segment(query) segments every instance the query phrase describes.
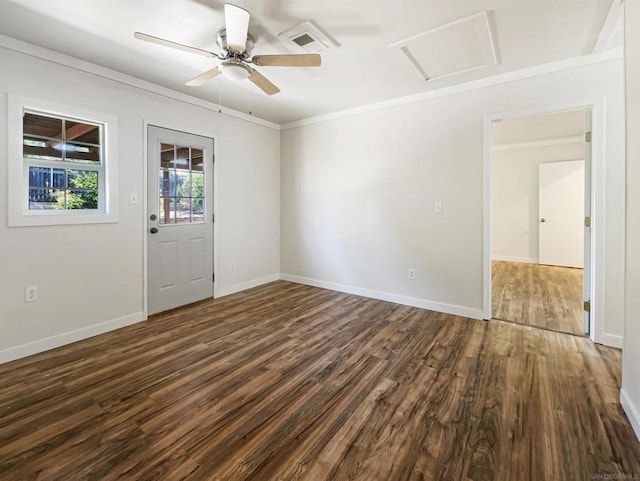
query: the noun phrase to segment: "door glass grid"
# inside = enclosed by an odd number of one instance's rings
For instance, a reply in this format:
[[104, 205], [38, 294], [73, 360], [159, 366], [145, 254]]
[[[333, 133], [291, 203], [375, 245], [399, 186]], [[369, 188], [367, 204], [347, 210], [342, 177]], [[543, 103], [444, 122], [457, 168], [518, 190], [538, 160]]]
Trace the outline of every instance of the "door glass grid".
[[204, 188], [204, 165], [203, 150], [201, 149], [173, 144], [160, 143], [159, 195], [159, 224], [165, 225], [170, 224], [204, 223], [204, 216], [205, 195]]

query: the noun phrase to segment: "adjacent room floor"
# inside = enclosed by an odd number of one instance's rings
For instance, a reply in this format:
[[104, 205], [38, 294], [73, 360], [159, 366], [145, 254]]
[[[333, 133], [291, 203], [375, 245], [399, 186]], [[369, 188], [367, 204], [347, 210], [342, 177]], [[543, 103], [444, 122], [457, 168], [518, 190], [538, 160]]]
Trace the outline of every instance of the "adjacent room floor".
[[583, 269], [500, 261], [492, 261], [492, 310], [494, 318], [540, 328], [580, 335], [584, 335], [582, 315], [583, 311], [582, 301]]
[[149, 321], [0, 366], [0, 472], [5, 480], [169, 480], [173, 481], [238, 480], [485, 480], [498, 481], [620, 479], [640, 476], [640, 445], [619, 404], [620, 351], [592, 344], [588, 339], [499, 321], [473, 320], [286, 282], [276, 282], [220, 299], [207, 301], [152, 317]]

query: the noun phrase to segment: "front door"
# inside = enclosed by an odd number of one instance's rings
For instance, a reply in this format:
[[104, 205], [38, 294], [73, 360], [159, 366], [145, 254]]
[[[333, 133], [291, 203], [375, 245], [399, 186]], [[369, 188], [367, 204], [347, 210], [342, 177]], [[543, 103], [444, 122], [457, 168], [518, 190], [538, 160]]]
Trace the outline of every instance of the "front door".
[[147, 222], [148, 250], [148, 313], [153, 314], [214, 296], [213, 294], [213, 139], [153, 126], [148, 127], [148, 218]]

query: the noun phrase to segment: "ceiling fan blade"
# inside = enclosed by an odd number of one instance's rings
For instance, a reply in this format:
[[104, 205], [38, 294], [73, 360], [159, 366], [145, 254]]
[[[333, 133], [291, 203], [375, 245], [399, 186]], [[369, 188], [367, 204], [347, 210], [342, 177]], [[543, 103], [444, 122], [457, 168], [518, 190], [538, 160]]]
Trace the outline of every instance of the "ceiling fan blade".
[[271, 82], [265, 77], [256, 70], [252, 68], [252, 74], [247, 78], [253, 83], [262, 90], [268, 95], [273, 95], [278, 93], [281, 90]]
[[225, 4], [225, 17], [227, 44], [229, 48], [237, 52], [244, 52], [246, 49], [246, 43], [250, 16], [249, 12], [241, 8], [231, 4]]
[[203, 84], [209, 80], [219, 75], [220, 71], [218, 67], [209, 70], [203, 73], [189, 81], [184, 85], [191, 86], [199, 86]]
[[301, 54], [299, 55], [263, 55], [253, 56], [252, 63], [261, 66], [278, 66], [301, 67], [306, 67], [321, 66], [321, 56], [318, 54]]
[[181, 44], [157, 37], [139, 32], [135, 32], [134, 37], [141, 40], [160, 45], [195, 54], [207, 57], [219, 58], [218, 55], [212, 52], [189, 46]]

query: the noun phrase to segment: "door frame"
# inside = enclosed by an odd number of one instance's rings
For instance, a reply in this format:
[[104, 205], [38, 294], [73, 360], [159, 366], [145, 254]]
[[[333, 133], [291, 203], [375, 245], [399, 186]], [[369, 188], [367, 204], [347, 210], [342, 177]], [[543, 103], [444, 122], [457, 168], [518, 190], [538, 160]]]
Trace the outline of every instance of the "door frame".
[[[148, 128], [151, 126], [178, 131], [199, 136], [213, 139], [213, 157], [217, 161], [218, 143], [218, 138], [210, 133], [199, 129], [192, 129], [182, 125], [178, 125], [165, 121], [152, 121], [144, 118], [143, 124], [143, 194], [137, 198], [143, 203], [143, 228], [142, 232], [143, 246], [143, 318], [148, 320], [148, 238], [147, 233], [149, 228], [148, 195], [148, 150], [147, 146], [148, 142]], [[212, 215], [215, 215], [218, 204], [218, 162], [213, 161], [213, 210]], [[217, 272], [218, 260], [218, 236], [215, 222], [212, 223], [213, 235], [213, 267], [214, 273]], [[218, 297], [218, 283], [216, 278], [213, 283], [213, 298]]]
[[590, 284], [589, 288], [591, 305], [589, 338], [595, 342], [603, 342], [603, 332], [600, 320], [604, 318], [604, 261], [605, 219], [604, 214], [605, 202], [605, 99], [601, 97], [587, 101], [485, 115], [483, 119], [483, 317], [488, 320], [492, 318], [492, 279], [491, 252], [492, 238], [491, 234], [492, 218], [492, 146], [492, 126], [494, 122], [551, 114], [575, 110], [591, 110], [592, 124], [590, 198], [592, 221], [590, 235], [591, 250], [590, 255]]

